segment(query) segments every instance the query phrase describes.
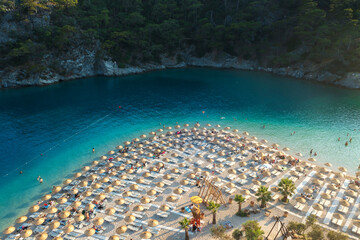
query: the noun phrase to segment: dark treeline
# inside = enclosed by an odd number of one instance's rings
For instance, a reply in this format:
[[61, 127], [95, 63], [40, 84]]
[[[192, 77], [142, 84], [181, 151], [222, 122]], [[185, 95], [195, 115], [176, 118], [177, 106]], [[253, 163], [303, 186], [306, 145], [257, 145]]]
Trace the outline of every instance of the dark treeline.
[[[193, 46], [193, 55], [200, 56], [210, 52], [225, 52], [243, 59], [255, 59], [267, 66], [286, 66], [298, 63], [312, 63], [317, 66], [338, 73], [355, 70], [360, 62], [359, 28], [358, 24], [360, 17], [360, 0], [77, 0], [0, 0], [0, 9], [2, 16], [12, 11], [12, 21], [16, 21], [27, 26], [28, 34], [12, 33], [18, 41], [1, 45], [1, 65], [20, 65], [35, 62], [48, 52], [62, 53], [80, 45], [92, 47], [96, 43], [101, 46], [97, 57], [111, 56], [120, 66], [126, 64], [138, 64], [142, 62], [159, 61], [161, 54], [165, 53], [171, 55]], [[34, 23], [36, 19], [50, 13], [50, 24], [45, 27], [39, 27]]]

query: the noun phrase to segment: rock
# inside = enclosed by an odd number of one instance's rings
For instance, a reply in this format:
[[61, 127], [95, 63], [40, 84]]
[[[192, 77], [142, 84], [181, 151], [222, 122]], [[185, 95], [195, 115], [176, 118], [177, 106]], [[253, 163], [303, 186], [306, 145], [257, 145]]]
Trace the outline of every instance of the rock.
[[360, 73], [352, 72], [348, 73], [347, 73], [345, 77], [337, 82], [335, 83], [341, 86], [343, 86], [349, 88], [360, 88]]

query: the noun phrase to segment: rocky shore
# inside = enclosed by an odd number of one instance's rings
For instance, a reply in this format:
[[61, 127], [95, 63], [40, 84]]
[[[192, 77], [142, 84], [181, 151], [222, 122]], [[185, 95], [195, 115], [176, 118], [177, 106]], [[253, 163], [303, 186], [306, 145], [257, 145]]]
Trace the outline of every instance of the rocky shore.
[[[23, 69], [15, 69], [4, 71], [0, 71], [0, 88], [8, 88], [30, 86], [39, 86], [57, 83], [57, 82], [95, 76], [120, 76], [132, 74], [136, 74], [150, 71], [167, 69], [171, 68], [204, 67], [234, 69], [252, 71], [260, 71], [267, 72], [283, 76], [316, 81], [354, 89], [360, 88], [360, 73], [355, 73], [351, 72], [343, 76], [336, 75], [329, 72], [313, 70], [306, 66], [300, 65], [278, 68], [270, 68], [261, 66], [258, 62], [245, 60], [223, 53], [209, 54], [200, 58], [192, 56], [187, 53], [178, 53], [182, 59], [179, 63], [177, 56], [169, 57], [163, 56], [160, 63], [151, 63], [138, 66], [131, 66], [119, 67], [117, 63], [108, 58], [107, 59], [96, 59], [96, 50], [92, 51], [86, 49], [78, 48], [77, 50], [57, 61], [66, 74], [60, 74], [48, 68], [40, 74], [25, 74]], [[44, 59], [44, 62], [50, 61], [54, 57], [50, 55]]]

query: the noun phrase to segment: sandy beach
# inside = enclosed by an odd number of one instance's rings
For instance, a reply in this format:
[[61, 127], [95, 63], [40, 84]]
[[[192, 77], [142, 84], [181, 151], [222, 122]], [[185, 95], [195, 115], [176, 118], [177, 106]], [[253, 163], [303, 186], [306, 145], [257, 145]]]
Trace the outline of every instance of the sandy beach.
[[[258, 220], [267, 237], [276, 220], [275, 215], [284, 223], [291, 221], [303, 222], [311, 214], [318, 216], [318, 224], [328, 229], [339, 230], [354, 239], [358, 239], [360, 231], [357, 227], [360, 212], [358, 207], [360, 200], [358, 184], [355, 177], [346, 175], [347, 169], [341, 167], [335, 168], [328, 164], [324, 166], [316, 165], [316, 158], [304, 159], [301, 154], [289, 155], [290, 149], [255, 137], [246, 132], [241, 133], [237, 130], [218, 125], [201, 126], [196, 123], [194, 128], [186, 124], [182, 126], [168, 127], [154, 131], [123, 143], [74, 175], [74, 178], [65, 180], [62, 186], [54, 186], [51, 193], [46, 195], [31, 207], [28, 214], [17, 219], [13, 226], [4, 230], [2, 239], [180, 239], [184, 239], [184, 233], [179, 223], [184, 217], [191, 219], [193, 214], [186, 210], [191, 204], [190, 198], [199, 195], [200, 188], [196, 183], [202, 185], [206, 178], [221, 190], [224, 201], [217, 214], [217, 224], [227, 224], [234, 227], [227, 230], [229, 234], [247, 220]], [[191, 239], [211, 239], [212, 215], [204, 204], [200, 204], [200, 210], [205, 214], [201, 221], [201, 232], [189, 232]], [[281, 194], [274, 189], [282, 178], [289, 178], [294, 182], [296, 189], [288, 204], [280, 202]], [[265, 186], [272, 190], [273, 201], [269, 202], [266, 209], [260, 209], [255, 194], [260, 185]], [[237, 217], [238, 204], [234, 201], [230, 202], [237, 194], [241, 194], [247, 199], [242, 205], [242, 209], [255, 210], [249, 217]], [[275, 239], [279, 227], [276, 225], [269, 239]]]

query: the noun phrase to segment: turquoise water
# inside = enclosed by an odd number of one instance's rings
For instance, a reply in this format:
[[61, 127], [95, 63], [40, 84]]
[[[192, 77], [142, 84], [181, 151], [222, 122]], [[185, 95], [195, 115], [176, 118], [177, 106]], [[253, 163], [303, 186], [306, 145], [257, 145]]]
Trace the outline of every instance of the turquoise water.
[[[45, 87], [14, 89], [0, 91], [0, 182], [0, 230], [12, 223], [17, 216], [27, 212], [28, 207], [32, 205], [55, 184], [60, 184], [65, 177], [69, 177], [82, 166], [89, 163], [122, 142], [159, 128], [160, 124], [170, 125], [199, 122], [225, 125], [235, 127], [242, 131], [247, 131], [261, 139], [266, 138], [270, 143], [277, 142], [283, 147], [287, 146], [296, 152], [302, 152], [307, 159], [311, 148], [318, 152], [318, 162], [330, 162], [337, 166], [345, 166], [353, 173], [359, 164], [360, 142], [360, 91], [350, 90], [298, 80], [283, 78], [267, 74], [225, 70], [203, 69], [176, 69], [116, 78], [107, 78], [101, 77], [78, 80]], [[343, 145], [350, 136], [354, 141], [347, 147]], [[41, 186], [36, 180], [38, 174], [45, 180]], [[295, 136], [289, 134], [296, 130]], [[96, 154], [91, 151], [95, 146]], [[341, 136], [341, 142], [336, 140]], [[21, 176], [19, 170], [24, 171]]]

